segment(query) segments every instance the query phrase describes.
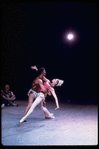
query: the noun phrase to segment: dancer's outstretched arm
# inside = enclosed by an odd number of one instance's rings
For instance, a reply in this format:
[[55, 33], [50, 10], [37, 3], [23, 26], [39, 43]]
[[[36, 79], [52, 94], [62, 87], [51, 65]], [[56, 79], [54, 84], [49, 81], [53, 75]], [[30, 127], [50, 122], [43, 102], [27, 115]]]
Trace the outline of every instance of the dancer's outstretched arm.
[[52, 94], [55, 99], [56, 104], [57, 108], [56, 106], [55, 110], [59, 109], [59, 105], [57, 96], [55, 92], [54, 88], [51, 87], [50, 90]]
[[48, 80], [44, 75], [43, 80], [44, 81], [48, 83], [50, 83], [50, 82], [49, 78]]

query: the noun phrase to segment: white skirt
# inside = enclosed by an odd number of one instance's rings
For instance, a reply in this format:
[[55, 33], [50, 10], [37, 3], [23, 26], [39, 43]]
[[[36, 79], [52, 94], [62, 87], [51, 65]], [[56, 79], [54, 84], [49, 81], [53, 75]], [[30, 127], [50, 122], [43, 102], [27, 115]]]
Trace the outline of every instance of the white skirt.
[[39, 96], [42, 96], [43, 100], [45, 100], [45, 97], [43, 93], [42, 92], [38, 92], [38, 93], [32, 89], [30, 89], [27, 94], [29, 97], [30, 92], [34, 93], [33, 94], [34, 99], [35, 99]]

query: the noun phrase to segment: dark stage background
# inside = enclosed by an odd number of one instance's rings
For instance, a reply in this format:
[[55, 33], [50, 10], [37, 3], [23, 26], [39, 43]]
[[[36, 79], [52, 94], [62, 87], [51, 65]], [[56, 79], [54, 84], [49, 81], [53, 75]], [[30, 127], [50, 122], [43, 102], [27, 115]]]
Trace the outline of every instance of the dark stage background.
[[[31, 65], [37, 65], [37, 67], [45, 67], [47, 73], [46, 76], [49, 79], [57, 78], [62, 79], [65, 81], [62, 87], [56, 88], [56, 92], [59, 98], [59, 101], [66, 102], [69, 100], [72, 102], [81, 103], [97, 103], [97, 61], [98, 39], [98, 17], [97, 3], [92, 2], [88, 3], [81, 2], [75, 3], [77, 2], [72, 3], [68, 2], [58, 3], [44, 2], [42, 3], [26, 2], [24, 3], [2, 3], [2, 61], [2, 67], [1, 88], [4, 88], [5, 84], [9, 84], [11, 89], [16, 95], [18, 100], [27, 100], [27, 93], [31, 86], [34, 75], [33, 71], [29, 69]], [[67, 30], [71, 30], [77, 32], [77, 39], [75, 44], [64, 43], [63, 36]], [[48, 98], [52, 100], [52, 96]]]

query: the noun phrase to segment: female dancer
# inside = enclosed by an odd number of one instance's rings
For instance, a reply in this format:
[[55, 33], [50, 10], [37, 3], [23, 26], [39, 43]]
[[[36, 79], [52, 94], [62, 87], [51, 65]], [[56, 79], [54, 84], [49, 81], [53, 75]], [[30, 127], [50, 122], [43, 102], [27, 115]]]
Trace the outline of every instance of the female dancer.
[[[55, 79], [54, 80], [53, 78], [52, 83], [48, 81], [49, 82], [44, 82], [44, 87], [47, 88], [45, 87], [50, 86], [48, 91], [49, 92], [45, 93], [45, 98], [47, 97], [47, 93], [50, 97], [52, 94], [54, 98], [56, 103], [56, 107], [55, 110], [59, 109], [59, 105], [57, 95], [56, 95], [54, 87], [56, 86], [60, 86], [65, 82], [63, 80]], [[41, 91], [42, 91], [42, 90], [41, 89]]]

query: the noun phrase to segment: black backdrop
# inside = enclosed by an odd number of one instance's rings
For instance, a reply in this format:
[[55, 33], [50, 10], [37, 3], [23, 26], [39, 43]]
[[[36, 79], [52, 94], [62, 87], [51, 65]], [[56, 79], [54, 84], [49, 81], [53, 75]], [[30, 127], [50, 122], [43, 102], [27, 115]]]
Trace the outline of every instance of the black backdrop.
[[[66, 2], [60, 3], [53, 3], [49, 2], [43, 3], [32, 3], [28, 2], [26, 3], [2, 3], [2, 57], [1, 61], [2, 63], [2, 67], [1, 88], [4, 88], [5, 84], [9, 84], [12, 90], [16, 95], [18, 100], [22, 100], [27, 99], [27, 93], [31, 86], [32, 81], [34, 77], [34, 73], [30, 69], [30, 65], [37, 65], [37, 67], [45, 67], [47, 73], [46, 76], [48, 79], [59, 78], [65, 81], [63, 86], [55, 89], [60, 100], [64, 102], [70, 100], [74, 102], [89, 103], [97, 103], [97, 60], [98, 38], [98, 26], [97, 19], [98, 21], [97, 10], [97, 3], [81, 3], [83, 2], [75, 3]], [[79, 36], [74, 44], [64, 43], [63, 36], [66, 30], [71, 30], [71, 29], [77, 33], [77, 37]]]

